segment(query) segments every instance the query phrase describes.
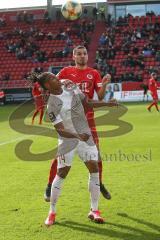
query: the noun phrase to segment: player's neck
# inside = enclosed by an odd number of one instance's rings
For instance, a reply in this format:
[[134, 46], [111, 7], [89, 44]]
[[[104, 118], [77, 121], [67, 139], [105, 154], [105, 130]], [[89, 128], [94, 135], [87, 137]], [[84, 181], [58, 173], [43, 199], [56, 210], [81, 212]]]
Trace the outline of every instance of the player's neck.
[[76, 65], [76, 68], [82, 70], [86, 69], [87, 67], [87, 65]]
[[51, 90], [50, 93], [54, 95], [61, 95], [63, 93], [63, 89], [61, 88], [57, 90]]

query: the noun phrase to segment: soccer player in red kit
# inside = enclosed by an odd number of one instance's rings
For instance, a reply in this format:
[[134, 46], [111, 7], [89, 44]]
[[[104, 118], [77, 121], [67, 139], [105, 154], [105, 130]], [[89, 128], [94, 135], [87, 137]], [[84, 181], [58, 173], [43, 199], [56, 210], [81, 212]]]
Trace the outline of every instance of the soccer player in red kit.
[[38, 82], [35, 82], [33, 85], [32, 94], [34, 98], [35, 104], [35, 109], [32, 119], [32, 124], [34, 124], [34, 120], [38, 113], [40, 113], [39, 124], [42, 124], [42, 119], [44, 114], [44, 110], [45, 104], [43, 97], [43, 91], [41, 87]]
[[156, 73], [152, 73], [151, 76], [151, 78], [149, 80], [148, 87], [152, 96], [153, 100], [153, 102], [149, 105], [147, 109], [149, 110], [147, 111], [151, 111], [152, 106], [155, 106], [157, 110], [158, 111], [159, 111], [158, 104], [158, 95], [157, 90], [158, 88], [156, 78], [157, 78], [157, 74]]
[[[102, 80], [98, 71], [94, 69], [87, 66], [88, 58], [88, 54], [86, 48], [83, 46], [77, 46], [73, 51], [73, 59], [75, 62], [75, 66], [71, 66], [63, 68], [58, 74], [58, 78], [61, 79], [68, 79], [75, 83], [79, 86], [81, 90], [89, 99], [93, 99], [94, 92], [95, 90], [97, 94], [100, 101], [101, 100], [105, 97], [106, 87], [109, 81], [110, 80], [106, 77], [105, 76]], [[89, 126], [91, 130], [94, 141], [96, 143], [98, 150], [99, 148], [99, 143], [98, 136], [96, 130], [95, 122], [94, 117], [94, 113], [92, 109], [88, 110], [86, 110], [86, 115], [88, 122]], [[50, 199], [51, 186], [54, 178], [57, 172], [57, 161], [56, 159], [51, 162], [53, 163], [52, 164], [50, 170], [50, 176], [49, 174], [48, 184], [44, 196], [46, 201], [49, 201]], [[98, 164], [99, 168], [100, 184], [100, 190], [103, 196], [107, 199], [111, 199], [111, 195], [105, 187], [102, 182], [102, 161], [99, 153], [99, 160]]]

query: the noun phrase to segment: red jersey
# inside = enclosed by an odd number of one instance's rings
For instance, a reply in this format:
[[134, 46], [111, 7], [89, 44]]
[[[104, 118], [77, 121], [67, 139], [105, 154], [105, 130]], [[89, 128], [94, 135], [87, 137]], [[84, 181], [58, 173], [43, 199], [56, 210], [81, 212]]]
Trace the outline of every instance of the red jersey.
[[33, 86], [32, 93], [33, 97], [37, 97], [41, 95], [42, 95], [43, 91], [39, 83], [37, 82], [35, 82]]
[[151, 92], [151, 93], [155, 94], [153, 93], [157, 93], [157, 84], [156, 80], [151, 78], [152, 79], [149, 79], [148, 87]]
[[98, 92], [98, 91], [101, 87], [102, 84], [101, 77], [98, 71], [92, 68], [88, 67], [82, 70], [74, 66], [70, 66], [62, 69], [58, 74], [58, 78], [61, 79], [68, 79], [72, 81], [78, 85], [83, 93], [91, 99], [93, 98], [94, 92], [94, 91]]
[[45, 103], [43, 97], [43, 91], [39, 83], [37, 82], [35, 83], [34, 83], [32, 91], [32, 94], [34, 98], [35, 102], [35, 106], [37, 110], [39, 110], [43, 108], [44, 108]]
[[[102, 82], [101, 77], [98, 71], [92, 68], [88, 67], [82, 70], [74, 66], [70, 66], [62, 69], [57, 75], [59, 79], [68, 79], [75, 83], [79, 86], [81, 90], [88, 98], [93, 99], [94, 93], [95, 90], [98, 94], [98, 92], [102, 85]], [[86, 112], [86, 116], [88, 120], [88, 123], [92, 133], [92, 135], [96, 145], [98, 146], [99, 140], [98, 141], [98, 136], [96, 130], [94, 118], [94, 114], [93, 109], [87, 109]]]
[[4, 95], [4, 91], [0, 90], [0, 98], [4, 98], [5, 94]]

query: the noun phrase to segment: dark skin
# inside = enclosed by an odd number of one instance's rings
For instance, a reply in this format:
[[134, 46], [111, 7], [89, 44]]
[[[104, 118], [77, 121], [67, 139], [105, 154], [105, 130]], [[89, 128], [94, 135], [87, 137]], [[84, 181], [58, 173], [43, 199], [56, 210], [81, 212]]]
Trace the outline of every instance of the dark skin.
[[[91, 136], [85, 133], [81, 134], [72, 133], [71, 131], [67, 130], [63, 124], [63, 122], [60, 122], [54, 126], [59, 135], [63, 137], [70, 138], [76, 138], [80, 140], [86, 142], [89, 138]], [[50, 79], [45, 82], [44, 85], [46, 89], [50, 91], [51, 94], [58, 95], [62, 94], [63, 90], [61, 81], [59, 81], [53, 74], [49, 74], [51, 75]], [[112, 101], [108, 103], [106, 103], [102, 101], [90, 100], [86, 98], [85, 98], [82, 103], [88, 107], [98, 107], [107, 106], [111, 107], [113, 106], [117, 106], [117, 102], [116, 101]], [[97, 161], [91, 160], [86, 162], [85, 163], [85, 164], [88, 169], [90, 173], [98, 173], [98, 165]], [[67, 166], [66, 167], [58, 169], [58, 171], [57, 173], [59, 177], [64, 178], [66, 177], [71, 167]]]

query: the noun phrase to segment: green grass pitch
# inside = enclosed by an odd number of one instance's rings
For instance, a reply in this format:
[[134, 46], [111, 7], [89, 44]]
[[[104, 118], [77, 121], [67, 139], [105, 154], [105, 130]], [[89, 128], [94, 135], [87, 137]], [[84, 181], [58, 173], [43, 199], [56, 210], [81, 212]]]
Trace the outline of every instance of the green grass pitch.
[[[103, 216], [106, 220], [105, 224], [101, 225], [90, 222], [87, 218], [90, 206], [89, 196], [87, 184], [88, 180], [88, 174], [86, 169], [82, 162], [76, 156], [73, 162], [73, 166], [63, 186], [63, 190], [57, 206], [57, 215], [56, 224], [50, 228], [46, 228], [43, 224], [48, 212], [49, 206], [43, 199], [43, 195], [47, 180], [50, 165], [50, 161], [24, 161], [19, 159], [15, 153], [15, 146], [21, 141], [25, 139], [33, 140], [30, 150], [33, 154], [46, 152], [52, 150], [56, 143], [56, 139], [43, 136], [22, 134], [10, 128], [9, 123], [9, 116], [17, 106], [15, 105], [1, 106], [0, 109], [0, 240], [7, 240], [90, 240], [94, 239], [99, 240], [160, 240], [160, 130], [160, 114], [153, 109], [151, 114], [146, 109], [146, 104], [135, 104], [127, 104], [128, 112], [120, 118], [133, 126], [133, 130], [126, 134], [121, 136], [104, 138], [100, 138], [100, 147], [103, 158], [103, 182], [106, 184], [112, 195], [112, 200], [108, 201], [101, 196], [99, 206]], [[126, 154], [129, 159], [114, 159], [114, 154], [118, 154], [119, 151]], [[105, 131], [115, 128], [114, 126], [99, 126], [98, 129]], [[26, 124], [30, 125], [31, 119], [31, 114], [25, 120]], [[52, 128], [50, 123], [45, 122], [42, 127]], [[131, 156], [135, 158], [138, 153], [141, 159], [131, 159]]]

